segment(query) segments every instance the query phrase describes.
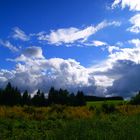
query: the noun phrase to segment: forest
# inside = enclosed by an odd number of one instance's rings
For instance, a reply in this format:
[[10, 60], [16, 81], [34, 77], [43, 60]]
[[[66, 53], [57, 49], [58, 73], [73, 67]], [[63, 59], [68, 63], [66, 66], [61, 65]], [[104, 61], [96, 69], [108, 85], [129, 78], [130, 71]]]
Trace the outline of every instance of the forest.
[[11, 106], [18, 105], [25, 106], [23, 105], [34, 106], [48, 106], [54, 104], [66, 105], [71, 106], [81, 106], [86, 105], [86, 102], [89, 101], [97, 101], [114, 100], [123, 100], [123, 97], [115, 96], [117, 97], [110, 97], [106, 98], [104, 97], [100, 97], [85, 95], [83, 91], [77, 91], [77, 93], [76, 94], [72, 93], [69, 93], [69, 91], [65, 89], [66, 90], [61, 89], [57, 90], [53, 87], [50, 88], [48, 95], [48, 97], [46, 97], [44, 93], [39, 90], [36, 93], [32, 98], [30, 94], [26, 89], [22, 94], [18, 88], [11, 85], [11, 83], [8, 83], [5, 88], [0, 90], [0, 104], [2, 105], [6, 105]]

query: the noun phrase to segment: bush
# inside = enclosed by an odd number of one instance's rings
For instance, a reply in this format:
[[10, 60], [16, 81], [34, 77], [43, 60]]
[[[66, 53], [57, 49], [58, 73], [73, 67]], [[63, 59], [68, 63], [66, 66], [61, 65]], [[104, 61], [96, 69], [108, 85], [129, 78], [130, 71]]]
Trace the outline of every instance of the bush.
[[23, 111], [24, 112], [28, 114], [34, 114], [35, 112], [35, 108], [30, 106], [24, 106]]
[[97, 108], [96, 107], [90, 106], [89, 109], [89, 111], [93, 111]]
[[111, 104], [103, 103], [101, 109], [102, 107], [102, 111], [105, 113], [112, 113], [116, 111], [115, 105], [113, 104]]
[[130, 104], [136, 105], [140, 105], [140, 90], [139, 93], [134, 97], [132, 97], [131, 101], [130, 99]]

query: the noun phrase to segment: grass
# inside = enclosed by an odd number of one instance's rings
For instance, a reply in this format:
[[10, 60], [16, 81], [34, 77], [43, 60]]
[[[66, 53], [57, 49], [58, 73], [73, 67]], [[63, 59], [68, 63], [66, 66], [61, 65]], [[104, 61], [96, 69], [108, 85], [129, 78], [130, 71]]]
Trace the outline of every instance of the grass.
[[[114, 103], [116, 110], [112, 112], [107, 113], [102, 110], [102, 104], [105, 102], [95, 102], [86, 106], [82, 107], [71, 107], [56, 105], [49, 107], [30, 107], [26, 106], [22, 107], [18, 106], [10, 107], [0, 106], [0, 140], [139, 140], [140, 136], [140, 106], [129, 105], [124, 102], [108, 101], [107, 104], [111, 104]], [[90, 110], [90, 105], [96, 105], [97, 107]]]
[[0, 119], [0, 139], [3, 140], [56, 140], [139, 140], [140, 134], [140, 115], [128, 116], [119, 116], [116, 114], [110, 114], [112, 115], [105, 116], [98, 118], [87, 119], [65, 120], [64, 119], [39, 121], [34, 120], [30, 120], [6, 119], [7, 118]]
[[121, 105], [127, 104], [128, 101], [115, 100], [113, 101], [91, 101], [87, 102], [87, 106], [90, 107], [90, 106], [97, 107], [101, 107], [102, 104], [107, 103], [108, 104]]

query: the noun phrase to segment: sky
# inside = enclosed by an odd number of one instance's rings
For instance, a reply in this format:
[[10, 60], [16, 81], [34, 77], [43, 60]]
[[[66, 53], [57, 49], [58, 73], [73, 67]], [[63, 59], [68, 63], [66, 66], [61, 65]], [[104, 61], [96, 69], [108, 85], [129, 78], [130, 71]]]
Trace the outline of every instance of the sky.
[[140, 0], [19, 0], [0, 0], [0, 88], [3, 88], [9, 82], [18, 87], [23, 92], [26, 88], [31, 94], [36, 92], [39, 89], [47, 94], [51, 86], [53, 86], [58, 89], [60, 88], [67, 89], [71, 92], [77, 92], [77, 90], [83, 90], [85, 94], [100, 96], [121, 96], [128, 98], [135, 95], [140, 88], [140, 7]]

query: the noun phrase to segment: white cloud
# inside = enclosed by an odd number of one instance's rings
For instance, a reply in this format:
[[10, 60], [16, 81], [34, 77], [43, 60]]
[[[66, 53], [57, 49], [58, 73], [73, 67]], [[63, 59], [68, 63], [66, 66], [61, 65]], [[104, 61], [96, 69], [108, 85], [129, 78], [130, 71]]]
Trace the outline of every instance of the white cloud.
[[120, 5], [121, 5], [121, 6], [124, 10], [125, 7], [129, 7], [129, 10], [132, 11], [140, 11], [140, 0], [114, 0], [114, 3], [112, 4], [112, 8], [114, 8]]
[[129, 21], [130, 21], [130, 22], [133, 26], [127, 29], [128, 31], [136, 33], [140, 33], [140, 14], [136, 14], [135, 16], [131, 17]]
[[135, 46], [140, 48], [140, 39], [131, 39], [133, 40], [129, 40], [128, 43], [135, 45]]
[[[110, 53], [107, 59], [103, 62], [99, 64], [92, 67], [87, 68], [83, 66], [78, 62], [73, 59], [67, 59], [55, 58], [47, 59], [43, 57], [42, 58], [38, 57], [31, 57], [37, 55], [34, 53], [30, 56], [23, 53], [22, 55], [14, 60], [17, 64], [15, 69], [10, 72], [6, 71], [0, 71], [0, 86], [2, 86], [8, 81], [19, 87], [22, 91], [26, 89], [32, 92], [36, 91], [38, 88], [42, 90], [47, 93], [50, 87], [54, 86], [57, 88], [67, 88], [69, 91], [74, 92], [78, 90], [82, 90], [88, 94], [94, 93], [94, 95], [119, 95], [127, 97], [132, 95], [136, 91], [138, 90], [140, 81], [139, 82], [140, 59], [140, 47], [137, 47], [138, 40], [134, 39], [129, 42], [135, 45], [133, 48], [118, 48], [115, 46], [110, 46]], [[138, 84], [132, 84], [131, 82], [136, 83]]]
[[94, 44], [92, 45], [97, 47], [100, 46], [104, 46], [108, 44], [105, 42], [100, 41], [96, 40], [95, 39], [92, 43]]
[[53, 29], [49, 35], [44, 32], [39, 33], [38, 35], [38, 39], [41, 40], [47, 41], [51, 44], [60, 45], [64, 43], [66, 44], [73, 43], [77, 41], [83, 42], [87, 40], [87, 38], [94, 34], [100, 30], [108, 26], [120, 26], [120, 24], [122, 23], [118, 22], [115, 21], [111, 22], [104, 21], [100, 23], [96, 26], [89, 26], [83, 29], [74, 28], [74, 27], [69, 28], [65, 28], [59, 29], [55, 31]]
[[9, 49], [14, 52], [17, 52], [18, 50], [18, 48], [10, 43], [11, 42], [7, 41], [0, 40], [0, 45], [1, 45]]
[[108, 44], [105, 42], [97, 40], [92, 40], [94, 41], [88, 41], [84, 42], [86, 41], [80, 42], [82, 43], [78, 45], [82, 46], [84, 45], [85, 46], [89, 46], [93, 47], [91, 46], [99, 47], [106, 46]]
[[107, 46], [108, 51], [111, 55], [113, 52], [113, 51], [117, 51], [121, 49], [120, 48], [116, 46]]
[[20, 29], [21, 28], [16, 27], [14, 28], [13, 29], [12, 37], [15, 39], [18, 39], [24, 41], [28, 41], [29, 40], [29, 36], [25, 34], [25, 32]]
[[[117, 7], [117, 6], [121, 6], [123, 10], [125, 7], [129, 7], [129, 10], [132, 11], [138, 11], [139, 13], [140, 9], [140, 0], [114, 0], [113, 5], [112, 3], [112, 7], [113, 9]], [[135, 33], [140, 33], [140, 15], [138, 12], [137, 14], [130, 18], [129, 22], [130, 20], [130, 22], [133, 26], [128, 28], [127, 31], [129, 31]]]
[[2, 69], [0, 71], [0, 87], [4, 87], [6, 82], [7, 82], [7, 80], [13, 77], [13, 73], [15, 72], [11, 71], [10, 71]]
[[112, 3], [112, 8], [114, 8], [120, 4], [121, 2], [121, 0], [114, 0], [113, 5]]
[[[95, 81], [95, 82], [98, 86], [105, 87], [106, 89], [106, 94], [120, 95], [125, 97], [129, 97], [131, 96], [139, 90], [140, 84], [140, 77], [139, 73], [140, 69], [140, 45], [139, 47], [140, 40], [138, 39], [133, 39], [129, 41], [127, 41], [135, 46], [131, 48], [117, 48], [115, 47], [116, 50], [113, 52], [111, 50], [111, 52], [106, 60], [101, 63], [90, 68], [90, 72], [94, 75]], [[110, 49], [114, 49], [114, 46], [113, 48]]]
[[[12, 77], [9, 76], [9, 79], [7, 76], [5, 81], [3, 79], [3, 83], [5, 83], [9, 80], [14, 86], [18, 86], [22, 91], [26, 89], [30, 91], [30, 92], [34, 92], [35, 90], [40, 89], [47, 93], [51, 86], [53, 86], [56, 88], [66, 88], [70, 91], [72, 92], [76, 92], [78, 90], [82, 90], [86, 92], [84, 93], [96, 93], [94, 92], [96, 89], [94, 76], [88, 71], [88, 69], [83, 66], [78, 62], [73, 59], [69, 59], [65, 60], [60, 58], [54, 58], [48, 59], [44, 58], [32, 57], [22, 54], [22, 55], [14, 60], [17, 63], [15, 68], [12, 73]], [[4, 79], [6, 77], [5, 76], [3, 76]]]
[[119, 51], [112, 54], [109, 55], [111, 56], [109, 56], [112, 61], [123, 60], [129, 60], [138, 64], [140, 61], [140, 48], [122, 48], [124, 49], [120, 49]]
[[101, 75], [94, 75], [95, 80], [95, 84], [98, 86], [105, 87], [111, 86], [114, 80], [113, 79], [108, 77], [109, 76]]

